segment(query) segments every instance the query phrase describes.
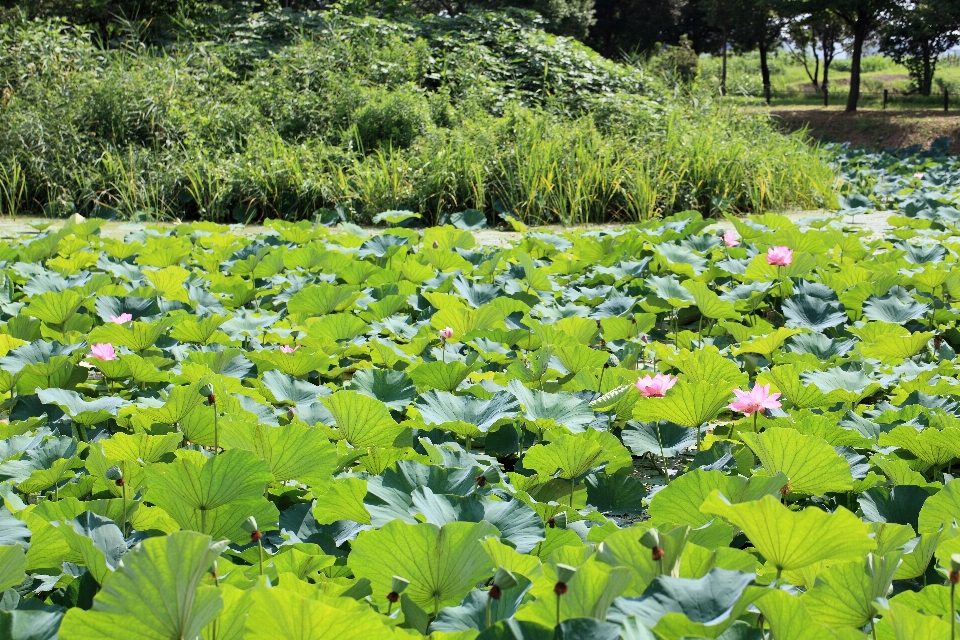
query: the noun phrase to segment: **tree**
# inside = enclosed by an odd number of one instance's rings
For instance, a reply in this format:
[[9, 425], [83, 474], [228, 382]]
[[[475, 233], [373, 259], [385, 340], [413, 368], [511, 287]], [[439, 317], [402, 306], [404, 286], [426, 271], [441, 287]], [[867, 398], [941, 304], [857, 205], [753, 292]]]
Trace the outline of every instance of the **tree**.
[[[824, 94], [825, 105], [829, 91], [829, 69], [838, 49], [847, 37], [844, 23], [826, 10], [815, 13], [792, 17], [787, 27], [787, 31], [794, 46], [791, 50], [791, 54], [804, 68], [816, 92]], [[812, 61], [813, 69], [811, 73], [808, 54]], [[820, 75], [821, 59], [823, 64], [822, 69], [822, 82]]]
[[700, 0], [706, 22], [720, 33], [722, 58], [720, 90], [721, 95], [726, 95], [727, 61], [728, 50], [732, 33], [744, 15], [744, 5], [749, 4], [751, 0]]
[[783, 29], [785, 21], [776, 11], [776, 7], [773, 0], [742, 0], [738, 9], [739, 16], [734, 25], [732, 35], [735, 47], [741, 51], [750, 51], [756, 48], [759, 52], [762, 81], [765, 95], [769, 96], [771, 83], [768, 56], [776, 47], [782, 39]]
[[845, 111], [856, 112], [858, 103], [861, 81], [861, 63], [864, 45], [867, 41], [903, 2], [899, 0], [816, 0], [810, 3], [815, 11], [825, 10], [843, 21], [849, 30], [852, 37], [850, 87]]
[[604, 56], [610, 58], [618, 58], [626, 54], [647, 54], [655, 50], [658, 43], [677, 43], [681, 32], [678, 27], [678, 19], [682, 4], [676, 0], [594, 0], [595, 22], [591, 28], [587, 43]]
[[894, 17], [881, 31], [880, 50], [899, 64], [906, 66], [920, 94], [926, 96], [931, 94], [933, 79], [940, 55], [960, 43], [960, 9], [957, 0], [922, 0], [900, 8], [895, 12]]

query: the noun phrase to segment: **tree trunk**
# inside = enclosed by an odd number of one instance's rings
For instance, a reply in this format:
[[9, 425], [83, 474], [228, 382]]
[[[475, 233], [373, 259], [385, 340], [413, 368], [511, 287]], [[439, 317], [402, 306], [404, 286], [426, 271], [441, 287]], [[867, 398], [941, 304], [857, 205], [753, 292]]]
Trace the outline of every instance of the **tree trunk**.
[[923, 69], [923, 85], [921, 88], [921, 94], [925, 96], [930, 96], [932, 91], [932, 78], [933, 74], [931, 68], [931, 60], [929, 43], [925, 41], [922, 47]]
[[769, 105], [769, 99], [771, 86], [770, 77], [770, 72], [768, 64], [768, 48], [766, 42], [762, 42], [759, 44], [760, 66], [764, 95], [768, 98], [767, 102]]
[[723, 30], [722, 57], [722, 63], [721, 78], [720, 91], [722, 96], [726, 95], [727, 62], [727, 31], [725, 27]]
[[861, 77], [861, 63], [863, 47], [867, 33], [867, 21], [863, 16], [859, 16], [853, 27], [854, 37], [853, 49], [851, 59], [851, 69], [850, 86], [846, 108], [846, 112], [856, 112], [859, 98]]

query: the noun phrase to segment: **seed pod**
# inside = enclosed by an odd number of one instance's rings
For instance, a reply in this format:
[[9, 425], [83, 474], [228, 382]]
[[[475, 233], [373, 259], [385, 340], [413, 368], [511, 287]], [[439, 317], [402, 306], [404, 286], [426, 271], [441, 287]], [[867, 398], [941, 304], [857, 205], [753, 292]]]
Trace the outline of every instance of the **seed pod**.
[[398, 594], [402, 593], [407, 587], [410, 583], [408, 580], [400, 576], [394, 575], [391, 581], [391, 592]]
[[659, 531], [653, 527], [643, 534], [639, 540], [640, 544], [647, 548], [652, 549], [660, 545], [660, 540]]
[[476, 483], [478, 487], [483, 487], [487, 484], [487, 479], [482, 475], [480, 475], [475, 477], [475, 483]]
[[499, 469], [494, 466], [490, 466], [484, 469], [483, 473], [475, 478], [478, 486], [484, 486], [488, 483], [496, 483], [500, 481], [501, 477]]
[[256, 521], [254, 517], [250, 516], [242, 523], [241, 527], [244, 531], [251, 534], [258, 531], [258, 526]]
[[209, 383], [202, 386], [199, 390], [200, 395], [203, 396], [208, 397], [214, 394], [214, 390], [213, 385]]
[[508, 570], [500, 566], [493, 577], [493, 585], [499, 589], [503, 590], [512, 588], [518, 584], [516, 577]]
[[439, 245], [437, 241], [435, 239], [432, 244], [432, 248], [437, 249], [439, 248]]
[[785, 498], [792, 492], [792, 485], [788, 482], [782, 487], [781, 487], [779, 491], [782, 497]]
[[948, 578], [951, 584], [957, 585], [956, 584], [960, 583], [960, 554], [952, 554], [950, 558], [950, 570], [948, 573]]
[[502, 591], [500, 587], [494, 584], [488, 592], [488, 597], [495, 600], [500, 600], [502, 596]]
[[122, 471], [119, 466], [113, 465], [106, 470], [104, 475], [108, 480], [118, 481], [123, 479]]
[[567, 564], [558, 563], [556, 566], [556, 570], [557, 578], [559, 583], [567, 583], [572, 579], [578, 569]]

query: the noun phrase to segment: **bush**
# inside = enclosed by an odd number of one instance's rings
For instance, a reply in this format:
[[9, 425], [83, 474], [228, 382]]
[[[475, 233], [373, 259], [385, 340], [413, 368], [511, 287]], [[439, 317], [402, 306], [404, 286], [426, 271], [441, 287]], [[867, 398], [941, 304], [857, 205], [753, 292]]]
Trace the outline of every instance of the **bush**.
[[780, 136], [763, 116], [745, 116], [716, 103], [709, 90], [694, 83], [687, 89], [666, 86], [638, 69], [604, 60], [575, 41], [528, 28], [510, 14], [476, 14], [403, 23], [325, 13], [274, 12], [195, 26], [164, 46], [99, 50], [85, 33], [61, 21], [13, 21], [0, 26], [0, 83], [10, 88], [0, 109], [0, 208], [26, 215], [111, 215], [140, 219], [172, 218], [246, 221], [265, 217], [306, 218], [320, 209], [339, 207], [359, 223], [386, 209], [412, 209], [432, 223], [443, 214], [475, 207], [494, 219], [503, 210], [535, 222], [627, 221], [694, 207], [710, 213], [715, 195], [747, 212], [792, 205], [821, 206], [831, 198], [832, 172], [800, 138]]
[[[866, 56], [861, 59], [861, 73], [872, 73], [885, 70], [893, 66], [893, 62], [889, 59], [883, 56]], [[852, 68], [852, 60], [849, 58], [838, 58], [832, 62], [831, 68], [837, 71], [844, 72], [851, 72]]]

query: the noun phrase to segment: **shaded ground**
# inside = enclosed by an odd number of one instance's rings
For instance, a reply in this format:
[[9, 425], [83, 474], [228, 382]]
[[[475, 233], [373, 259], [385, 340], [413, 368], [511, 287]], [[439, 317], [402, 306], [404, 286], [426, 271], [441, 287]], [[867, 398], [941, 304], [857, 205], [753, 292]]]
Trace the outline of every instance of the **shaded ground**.
[[[508, 247], [520, 241], [521, 233], [488, 229], [472, 232], [478, 243], [485, 246]], [[149, 223], [108, 222], [99, 230], [103, 237], [122, 239], [129, 233], [147, 227], [173, 228], [175, 223]], [[891, 228], [886, 221], [891, 212], [879, 212], [843, 218], [844, 222], [869, 230], [873, 234], [879, 234]], [[46, 222], [38, 219], [14, 218], [0, 218], [0, 240], [16, 238], [23, 234], [38, 231], [29, 224]], [[615, 225], [565, 226], [553, 225], [532, 229], [536, 231], [552, 232], [571, 231], [584, 231], [594, 229], [616, 229], [626, 225]], [[827, 211], [791, 211], [784, 214], [792, 220], [802, 225], [806, 220], [827, 217], [836, 217], [836, 213]], [[260, 225], [252, 225], [245, 227], [238, 225], [231, 225], [232, 232], [242, 236], [261, 233], [267, 229]], [[725, 220], [716, 220], [712, 226], [719, 230], [733, 230], [733, 225]], [[65, 220], [56, 220], [50, 228], [56, 228], [64, 224]], [[375, 235], [384, 229], [366, 229]]]
[[787, 131], [796, 131], [806, 127], [812, 138], [849, 143], [855, 146], [860, 145], [875, 149], [895, 147], [900, 148], [917, 144], [927, 147], [938, 137], [949, 137], [956, 141], [951, 150], [954, 154], [960, 152], [960, 103], [957, 103], [958, 111], [906, 110], [863, 110], [848, 114], [840, 109], [819, 107], [803, 108], [799, 107], [770, 109], [770, 113], [782, 123], [782, 128]]

